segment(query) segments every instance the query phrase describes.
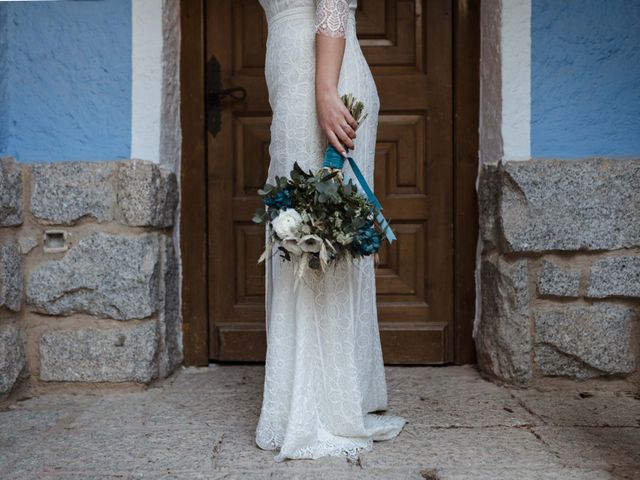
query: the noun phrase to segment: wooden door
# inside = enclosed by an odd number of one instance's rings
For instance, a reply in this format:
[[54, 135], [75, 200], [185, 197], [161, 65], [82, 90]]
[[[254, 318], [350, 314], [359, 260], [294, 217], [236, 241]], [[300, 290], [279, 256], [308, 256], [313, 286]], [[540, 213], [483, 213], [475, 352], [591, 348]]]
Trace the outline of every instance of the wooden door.
[[[452, 110], [452, 21], [451, 0], [362, 0], [357, 13], [358, 35], [365, 55], [374, 74], [381, 102], [376, 159], [374, 188], [399, 239], [390, 247], [383, 245], [376, 274], [379, 321], [385, 363], [438, 364], [453, 361], [453, 258], [452, 205], [453, 193]], [[209, 313], [209, 358], [216, 360], [264, 361], [266, 349], [264, 322], [264, 268], [255, 262], [263, 248], [263, 228], [252, 224], [250, 218], [260, 202], [256, 192], [267, 176], [270, 112], [263, 70], [267, 24], [257, 0], [207, 0], [206, 5], [205, 46], [206, 59], [216, 58], [220, 65], [222, 88], [242, 86], [248, 91], [245, 101], [223, 100], [221, 106], [221, 129], [216, 135], [207, 133], [207, 170]]]

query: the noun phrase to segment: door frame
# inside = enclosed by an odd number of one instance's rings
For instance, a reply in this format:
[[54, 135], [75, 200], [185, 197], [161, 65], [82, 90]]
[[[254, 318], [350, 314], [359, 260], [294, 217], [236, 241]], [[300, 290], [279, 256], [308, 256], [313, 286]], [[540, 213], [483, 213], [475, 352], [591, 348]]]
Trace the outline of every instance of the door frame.
[[[205, 0], [181, 0], [180, 9], [181, 35], [180, 58], [180, 98], [182, 141], [180, 179], [180, 245], [182, 265], [182, 307], [184, 363], [190, 366], [209, 365], [209, 321], [207, 255], [207, 160], [205, 102], [206, 97], [205, 76]], [[478, 230], [478, 211], [475, 185], [478, 169], [479, 134], [480, 0], [452, 0], [453, 14], [453, 153], [454, 169], [453, 173], [454, 297], [454, 364], [476, 363], [475, 347], [472, 335], [475, 306], [475, 271]]]

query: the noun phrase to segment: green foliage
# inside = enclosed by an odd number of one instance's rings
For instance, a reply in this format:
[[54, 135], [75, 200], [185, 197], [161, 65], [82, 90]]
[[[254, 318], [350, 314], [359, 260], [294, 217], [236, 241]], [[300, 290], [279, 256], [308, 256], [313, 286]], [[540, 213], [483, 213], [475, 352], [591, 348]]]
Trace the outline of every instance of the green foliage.
[[[275, 184], [266, 184], [258, 192], [264, 203], [253, 216], [252, 221], [258, 224], [264, 224], [274, 220], [283, 209], [264, 205], [269, 198], [273, 198], [280, 192], [287, 190], [293, 201], [292, 208], [299, 212], [305, 220], [300, 229], [302, 234], [317, 235], [332, 246], [335, 251], [328, 247], [329, 258], [334, 259], [348, 254], [355, 257], [360, 256], [349, 247], [353, 239], [357, 237], [359, 229], [370, 223], [374, 216], [375, 207], [359, 190], [350, 178], [348, 182], [343, 182], [340, 170], [320, 169], [317, 173], [305, 172], [296, 161], [288, 178], [276, 177]], [[312, 269], [319, 266], [317, 253], [310, 258], [309, 265]], [[290, 253], [280, 245], [279, 249], [288, 261], [290, 258]]]

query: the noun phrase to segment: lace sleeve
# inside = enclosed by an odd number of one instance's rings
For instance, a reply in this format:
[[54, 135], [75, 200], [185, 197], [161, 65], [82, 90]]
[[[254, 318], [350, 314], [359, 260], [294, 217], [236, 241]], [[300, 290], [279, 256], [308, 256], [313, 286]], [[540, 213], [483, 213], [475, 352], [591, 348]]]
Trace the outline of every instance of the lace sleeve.
[[349, 7], [348, 0], [316, 0], [315, 29], [316, 33], [332, 37], [345, 37], [347, 17]]

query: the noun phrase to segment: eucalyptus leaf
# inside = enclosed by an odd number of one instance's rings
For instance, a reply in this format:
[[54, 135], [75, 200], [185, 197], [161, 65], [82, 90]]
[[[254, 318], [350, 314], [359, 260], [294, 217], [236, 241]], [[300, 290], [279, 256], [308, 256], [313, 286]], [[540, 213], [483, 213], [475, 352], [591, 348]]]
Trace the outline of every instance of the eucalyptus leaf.
[[327, 186], [326, 191], [327, 193], [332, 194], [337, 194], [338, 190], [338, 184], [334, 182], [329, 182], [331, 183], [326, 183]]
[[321, 178], [321, 182], [326, 182], [332, 179], [341, 172], [338, 170], [334, 170], [334, 171], [325, 175]]
[[272, 192], [275, 187], [274, 185], [267, 183], [263, 186], [263, 188], [262, 189], [258, 189], [257, 193], [262, 196], [267, 195]]
[[308, 173], [303, 170], [300, 166], [296, 160], [296, 162], [294, 162], [292, 173], [294, 171], [299, 174], [302, 178], [307, 178], [311, 176], [312, 176], [311, 172]]

